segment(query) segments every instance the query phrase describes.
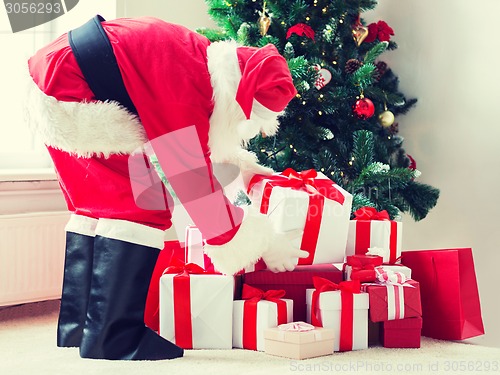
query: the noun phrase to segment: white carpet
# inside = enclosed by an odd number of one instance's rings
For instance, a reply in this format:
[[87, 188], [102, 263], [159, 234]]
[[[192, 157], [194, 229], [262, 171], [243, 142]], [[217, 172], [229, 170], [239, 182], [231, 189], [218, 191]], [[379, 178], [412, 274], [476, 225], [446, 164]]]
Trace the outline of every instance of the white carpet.
[[[214, 374], [218, 375], [249, 374], [253, 375], [270, 374], [316, 374], [320, 373], [391, 374], [405, 373], [414, 374], [465, 374], [500, 373], [500, 349], [422, 338], [422, 347], [418, 349], [387, 349], [380, 347], [374, 347], [361, 351], [338, 353], [334, 355], [299, 361], [270, 356], [264, 353], [242, 350], [195, 350], [185, 351], [185, 358], [167, 361], [110, 361], [81, 359], [76, 348], [56, 348], [55, 337], [57, 318], [57, 304], [44, 304], [33, 304], [27, 309], [11, 308], [0, 311], [0, 374], [58, 375], [63, 374], [73, 375], [112, 374], [129, 375], [148, 374], [171, 375]], [[45, 306], [40, 313], [38, 306]]]

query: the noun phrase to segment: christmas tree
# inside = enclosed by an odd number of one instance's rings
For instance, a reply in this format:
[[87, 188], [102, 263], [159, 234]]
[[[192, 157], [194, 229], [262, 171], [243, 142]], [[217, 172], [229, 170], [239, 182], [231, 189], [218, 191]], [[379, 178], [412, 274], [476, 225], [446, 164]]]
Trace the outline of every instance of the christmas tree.
[[242, 45], [261, 46], [273, 43], [287, 60], [298, 93], [279, 120], [280, 130], [275, 137], [258, 137], [251, 141], [249, 149], [256, 153], [260, 162], [279, 172], [290, 167], [298, 171], [313, 169], [320, 171], [353, 194], [353, 211], [363, 206], [370, 206], [380, 210], [387, 210], [392, 219], [406, 212], [416, 220], [422, 220], [436, 203], [439, 195], [439, 189], [416, 181], [419, 174], [414, 161], [402, 148], [403, 138], [398, 135], [398, 124], [395, 119], [404, 114], [417, 103], [417, 99], [407, 99], [398, 89], [398, 78], [383, 60], [383, 53], [398, 47], [392, 39], [394, 30], [383, 20], [367, 25], [362, 17], [362, 13], [375, 7], [378, 3], [374, 0], [206, 0], [210, 14], [220, 28], [197, 30], [212, 40], [234, 39]]

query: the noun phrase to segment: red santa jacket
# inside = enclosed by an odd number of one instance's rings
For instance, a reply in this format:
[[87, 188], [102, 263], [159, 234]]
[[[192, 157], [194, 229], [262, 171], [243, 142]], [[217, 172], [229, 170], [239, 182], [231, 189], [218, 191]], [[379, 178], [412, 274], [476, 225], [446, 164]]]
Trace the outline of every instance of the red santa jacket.
[[[259, 49], [238, 46], [233, 42], [210, 43], [206, 38], [183, 27], [149, 17], [134, 19], [119, 19], [102, 23], [114, 51], [126, 89], [138, 112], [139, 119], [117, 103], [96, 101], [78, 66], [65, 34], [36, 53], [28, 62], [30, 74], [38, 89], [32, 90], [30, 107], [35, 113], [36, 128], [43, 133], [46, 144], [83, 157], [133, 153], [149, 142], [164, 172], [180, 200], [209, 243], [206, 250], [220, 271], [231, 274], [259, 259], [273, 234], [265, 219], [257, 213], [243, 211], [229, 202], [213, 173], [211, 161], [231, 163], [239, 167], [247, 178], [255, 173], [270, 173], [257, 164], [255, 156], [242, 148], [242, 144], [260, 131], [272, 134], [277, 130], [276, 117], [296, 92], [288, 83], [290, 74], [269, 70], [270, 80], [265, 80], [266, 69], [256, 76], [262, 66], [285, 61], [272, 45]], [[273, 96], [279, 99], [266, 107], [256, 100], [259, 92], [263, 101], [267, 103]], [[68, 137], [68, 123], [71, 123], [73, 135]], [[249, 89], [241, 90], [243, 80]], [[261, 241], [255, 239], [255, 233], [260, 233]], [[270, 86], [267, 81], [280, 82]]]

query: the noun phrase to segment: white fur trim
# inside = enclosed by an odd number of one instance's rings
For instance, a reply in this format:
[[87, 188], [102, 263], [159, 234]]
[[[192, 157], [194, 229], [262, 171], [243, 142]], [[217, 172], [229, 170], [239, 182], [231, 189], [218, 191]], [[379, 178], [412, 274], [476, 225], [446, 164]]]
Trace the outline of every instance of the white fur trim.
[[144, 225], [128, 221], [115, 219], [99, 219], [96, 229], [96, 235], [117, 240], [123, 241], [159, 249], [163, 249], [165, 232], [162, 230], [154, 228]]
[[95, 237], [95, 232], [96, 226], [99, 220], [97, 219], [75, 214], [72, 214], [65, 228], [65, 231], [79, 234], [92, 237]]
[[260, 127], [260, 131], [263, 131], [266, 135], [271, 136], [275, 135], [279, 129], [279, 125], [278, 118], [285, 112], [275, 112], [271, 110], [264, 106], [256, 100], [254, 100], [252, 111], [251, 119], [255, 120], [259, 123]]
[[253, 138], [262, 131], [269, 135], [274, 135], [278, 128], [277, 117], [281, 114], [269, 110], [255, 100], [249, 121], [247, 120], [241, 108], [235, 99], [238, 86], [242, 77], [237, 55], [238, 44], [234, 41], [219, 41], [211, 44], [207, 50], [208, 67], [214, 94], [214, 109], [210, 119], [209, 144], [212, 162], [234, 162], [238, 160], [238, 155], [245, 146], [249, 140]]
[[234, 237], [228, 243], [219, 246], [205, 245], [204, 249], [206, 253], [211, 259], [216, 269], [221, 272], [228, 275], [232, 275], [245, 268], [255, 264], [269, 247], [274, 236], [274, 229], [266, 216], [259, 213], [252, 207], [246, 207], [245, 216], [239, 229]]
[[214, 93], [214, 110], [210, 118], [209, 145], [211, 152], [211, 161], [217, 163], [229, 163], [238, 167], [244, 178], [249, 177], [256, 173], [271, 173], [273, 171], [259, 165], [255, 154], [245, 149], [246, 143], [261, 131], [273, 136], [278, 128], [277, 118], [279, 114], [266, 108], [255, 100], [251, 115], [251, 119], [247, 120], [241, 108], [235, 99], [237, 90], [241, 76], [241, 72], [236, 51], [238, 44], [234, 41], [213, 42], [207, 49], [208, 66]]
[[32, 79], [27, 91], [26, 111], [28, 123], [32, 130], [37, 133], [45, 144], [82, 157], [102, 156], [107, 157], [112, 154], [131, 154], [142, 146], [147, 140], [144, 129], [138, 118], [118, 103], [114, 101], [98, 102], [64, 102], [47, 95], [41, 91]]
[[210, 119], [209, 144], [211, 152], [211, 159], [215, 162], [225, 162], [230, 159], [242, 149], [242, 139], [238, 132], [238, 125], [245, 120], [245, 116], [241, 108], [235, 99], [238, 85], [241, 78], [241, 73], [238, 61], [236, 50], [238, 46], [234, 41], [213, 42], [207, 49], [208, 69], [210, 74], [213, 91], [214, 109]]

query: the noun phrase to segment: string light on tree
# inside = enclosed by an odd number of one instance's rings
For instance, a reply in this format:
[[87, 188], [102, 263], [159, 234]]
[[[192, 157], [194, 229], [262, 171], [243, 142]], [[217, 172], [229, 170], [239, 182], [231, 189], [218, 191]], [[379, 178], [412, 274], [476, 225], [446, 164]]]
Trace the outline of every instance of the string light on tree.
[[[224, 30], [225, 36], [218, 30], [202, 31], [212, 42], [226, 36], [234, 36], [244, 45], [260, 47], [268, 43], [273, 43], [286, 60], [297, 92], [279, 120], [280, 129], [273, 138], [254, 137], [248, 145], [249, 151], [256, 153], [263, 165], [278, 170], [292, 167], [298, 171], [313, 168], [327, 176], [347, 190], [359, 192], [361, 199], [355, 204], [371, 204], [381, 210], [385, 209], [394, 217], [400, 209], [397, 205], [409, 193], [413, 199], [401, 207], [401, 213], [416, 213], [416, 220], [421, 220], [437, 200], [437, 191], [433, 187], [407, 184], [413, 173], [397, 173], [402, 168], [406, 168], [408, 163], [403, 157], [402, 137], [398, 136], [398, 125], [395, 116], [413, 107], [416, 99], [408, 99], [399, 91], [397, 77], [382, 60], [384, 51], [398, 48], [388, 37], [394, 35], [385, 24], [365, 22], [365, 12], [374, 7], [377, 1], [348, 0], [337, 2], [329, 0], [279, 1], [275, 0], [205, 0], [209, 5], [210, 14]], [[387, 177], [366, 166], [379, 161], [390, 162], [395, 171]], [[263, 15], [271, 21], [269, 28], [261, 34], [258, 20]], [[381, 188], [373, 195], [373, 180]]]

